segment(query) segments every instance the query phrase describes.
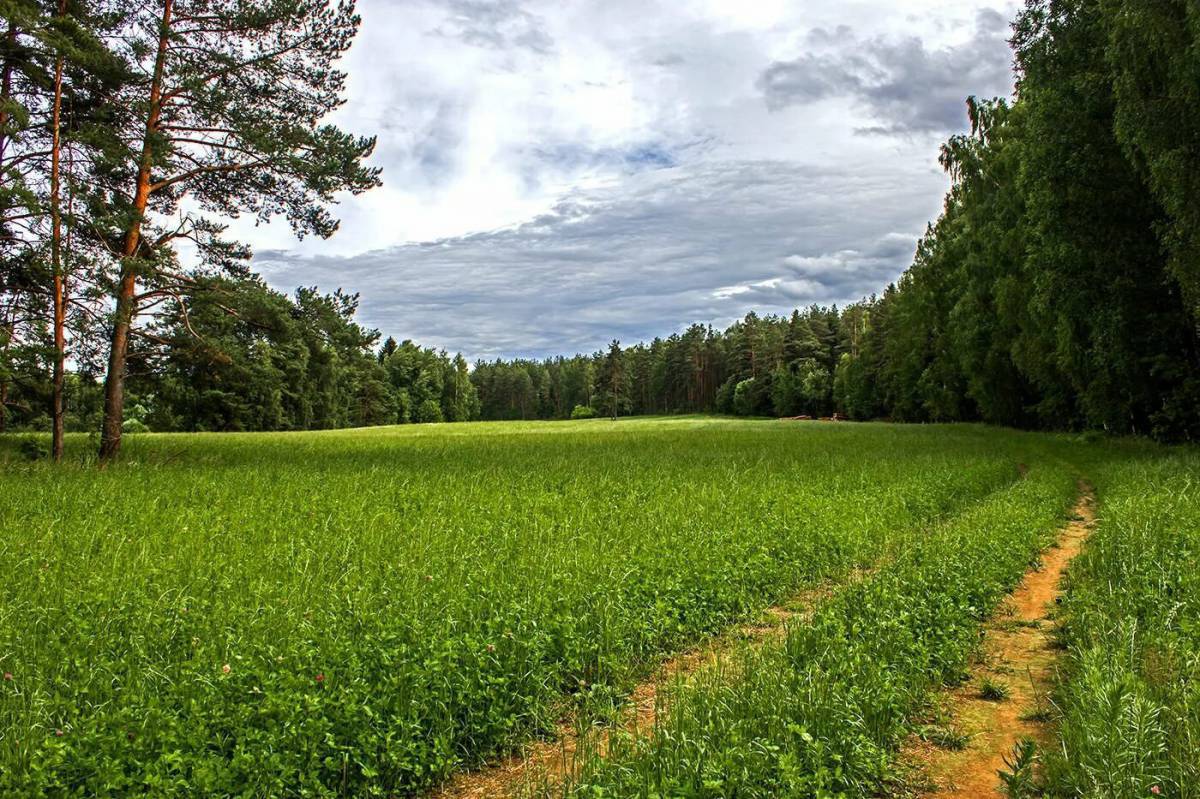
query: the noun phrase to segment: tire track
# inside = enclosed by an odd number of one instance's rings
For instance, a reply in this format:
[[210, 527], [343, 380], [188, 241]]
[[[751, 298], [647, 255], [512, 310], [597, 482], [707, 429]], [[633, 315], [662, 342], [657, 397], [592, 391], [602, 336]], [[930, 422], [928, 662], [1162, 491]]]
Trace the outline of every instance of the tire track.
[[939, 799], [984, 799], [1003, 796], [1001, 772], [1011, 771], [1015, 749], [1025, 737], [1044, 744], [1051, 731], [1046, 722], [1058, 653], [1055, 648], [1052, 610], [1062, 593], [1061, 582], [1072, 560], [1079, 554], [1095, 522], [1095, 496], [1092, 487], [1082, 482], [1071, 522], [1065, 525], [1056, 543], [1044, 552], [1041, 567], [1027, 573], [1018, 588], [1011, 594], [986, 629], [981, 661], [971, 672], [969, 681], [943, 695], [943, 711], [949, 715], [958, 732], [968, 737], [966, 745], [957, 751], [912, 739], [905, 747], [907, 761], [925, 776], [921, 794]]

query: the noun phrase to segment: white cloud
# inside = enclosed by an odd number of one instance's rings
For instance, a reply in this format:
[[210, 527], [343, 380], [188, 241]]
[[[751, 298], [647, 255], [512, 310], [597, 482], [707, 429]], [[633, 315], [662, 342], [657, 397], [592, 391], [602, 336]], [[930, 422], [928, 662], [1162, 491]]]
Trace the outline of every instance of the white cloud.
[[[881, 288], [910, 260], [916, 236], [939, 207], [945, 182], [936, 165], [937, 142], [965, 121], [963, 97], [998, 90], [996, 64], [1013, 6], [990, 1], [858, 0], [835, 4], [810, 0], [579, 0], [359, 0], [364, 29], [347, 59], [350, 98], [336, 119], [348, 129], [380, 136], [374, 163], [383, 168], [384, 187], [341, 205], [342, 230], [330, 241], [295, 242], [283, 225], [233, 228], [256, 247], [258, 268], [279, 288], [313, 283], [363, 292], [362, 321], [392, 334], [477, 355], [547, 353], [599, 347], [614, 336], [629, 340], [671, 331], [692, 321], [722, 323], [751, 309], [783, 311], [798, 303], [844, 301]], [[965, 68], [967, 47], [983, 49], [978, 68]], [[885, 135], [855, 135], [874, 128]]]
[[[479, 356], [543, 355], [594, 349], [614, 337], [630, 342], [675, 331], [696, 320], [726, 325], [750, 308], [782, 314], [797, 305], [850, 301], [879, 288], [901, 271], [911, 257], [913, 240], [897, 233], [936, 212], [943, 181], [937, 171], [919, 166], [881, 178], [867, 169], [814, 167], [781, 161], [712, 162], [647, 171], [599, 187], [571, 192], [548, 212], [518, 226], [428, 242], [406, 244], [347, 257], [270, 251], [259, 254], [259, 266], [276, 285], [297, 274], [321, 285], [344, 285], [363, 294], [362, 317], [389, 333]], [[870, 216], [848, 215], [848, 209], [871, 206]]]

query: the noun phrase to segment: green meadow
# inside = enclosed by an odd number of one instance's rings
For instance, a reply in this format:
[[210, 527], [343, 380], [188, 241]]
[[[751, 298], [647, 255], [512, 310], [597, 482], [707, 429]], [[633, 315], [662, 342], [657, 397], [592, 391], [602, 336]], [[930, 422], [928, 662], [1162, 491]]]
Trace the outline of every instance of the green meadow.
[[1195, 450], [969, 426], [860, 425], [680, 417], [545, 423], [478, 423], [299, 433], [129, 435], [120, 462], [98, 469], [87, 438], [70, 439], [64, 466], [23, 460], [20, 436], [0, 439], [0, 790], [2, 796], [413, 796], [550, 731], [565, 714], [604, 720], [661, 659], [812, 587], [870, 567], [870, 576], [823, 605], [809, 623], [793, 625], [785, 642], [753, 653], [752, 667], [678, 691], [667, 734], [629, 743], [587, 767], [568, 791], [587, 796], [863, 796], [886, 787], [897, 747], [928, 693], [961, 677], [983, 621], [1051, 541], [1087, 478], [1098, 490], [1101, 521], [1064, 602], [1066, 666], [1058, 719], [1063, 745], [1045, 765], [1050, 784], [1064, 796], [1198, 795], [1200, 653], [1200, 459]]

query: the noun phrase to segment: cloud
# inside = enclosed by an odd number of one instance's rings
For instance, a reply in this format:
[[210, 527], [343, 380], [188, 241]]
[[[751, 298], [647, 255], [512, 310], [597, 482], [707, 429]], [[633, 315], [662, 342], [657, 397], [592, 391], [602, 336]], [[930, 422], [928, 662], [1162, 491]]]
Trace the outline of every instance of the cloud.
[[[258, 253], [257, 265], [276, 284], [283, 274], [302, 284], [341, 285], [363, 293], [362, 319], [392, 335], [465, 352], [470, 358], [594, 351], [614, 337], [628, 343], [674, 332], [693, 322], [728, 323], [749, 311], [785, 313], [797, 305], [852, 301], [879, 289], [909, 263], [916, 240], [907, 233], [936, 210], [943, 179], [927, 168], [896, 175], [883, 183], [868, 173], [764, 160], [651, 170], [610, 185], [571, 193], [543, 215], [506, 229], [389, 248], [349, 258], [303, 257], [280, 251]], [[876, 202], [882, 194], [900, 200], [884, 206]], [[857, 209], [873, 205], [877, 213], [865, 218]]]
[[553, 50], [554, 42], [544, 29], [541, 19], [525, 10], [516, 0], [448, 0], [444, 3], [449, 15], [443, 24], [431, 31], [432, 35], [453, 37], [473, 46], [501, 50], [512, 48], [523, 48], [539, 54], [548, 54]]
[[1003, 14], [987, 7], [976, 14], [972, 36], [965, 42], [931, 49], [917, 36], [858, 39], [847, 26], [831, 32], [819, 28], [809, 34], [806, 44], [816, 50], [790, 60], [774, 61], [757, 80], [769, 108], [776, 110], [838, 97], [849, 97], [866, 108], [876, 122], [859, 130], [876, 134], [911, 133], [946, 133], [960, 129], [965, 118], [964, 101], [969, 94], [987, 97], [1009, 95], [1012, 87], [1012, 55], [1006, 39], [1008, 24]]
[[964, 97], [1012, 91], [1003, 39], [1013, 0], [757, 0], [752, 4], [710, 0], [402, 0], [359, 0], [363, 29], [346, 59], [349, 99], [335, 119], [349, 130], [380, 135], [372, 162], [383, 169], [384, 187], [343, 201], [335, 211], [343, 225], [333, 239], [295, 241], [286, 225], [237, 220], [231, 232], [255, 246], [255, 265], [277, 289], [313, 284], [362, 292], [360, 321], [389, 335], [485, 357], [591, 351], [616, 337], [627, 343], [670, 333], [696, 321], [724, 325], [750, 310], [785, 313], [797, 305], [849, 301], [880, 290], [909, 264], [917, 237], [940, 208], [946, 181], [937, 164], [936, 136], [965, 128]]

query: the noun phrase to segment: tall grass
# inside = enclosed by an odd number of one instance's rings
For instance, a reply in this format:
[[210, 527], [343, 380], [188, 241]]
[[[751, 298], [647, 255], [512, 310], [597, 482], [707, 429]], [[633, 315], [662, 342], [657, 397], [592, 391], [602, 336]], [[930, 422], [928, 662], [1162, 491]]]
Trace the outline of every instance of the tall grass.
[[1180, 450], [1167, 457], [1125, 459], [1101, 466], [1097, 473], [1103, 501], [1099, 528], [1073, 567], [1064, 614], [1068, 656], [1056, 703], [1060, 711], [1058, 745], [1047, 752], [1046, 787], [1051, 796], [1132, 799], [1157, 795], [1177, 798], [1200, 797], [1200, 452]]
[[1075, 494], [1073, 474], [1058, 465], [1034, 466], [1025, 481], [993, 494], [915, 542], [873, 578], [840, 593], [807, 624], [792, 626], [784, 644], [747, 651], [735, 668], [710, 672], [693, 684], [677, 685], [665, 719], [647, 736], [631, 737], [614, 747], [608, 758], [594, 757], [564, 793], [571, 796], [806, 797], [871, 796], [884, 788], [896, 750], [931, 690], [961, 680], [980, 635], [980, 625], [1051, 540]]
[[[1041, 457], [1042, 439], [980, 428], [790, 425], [773, 422], [681, 419], [543, 424], [494, 424], [297, 434], [134, 436], [123, 463], [100, 471], [86, 464], [57, 468], [0, 455], [0, 757], [0, 795], [359, 796], [409, 794], [549, 728], [567, 702], [596, 707], [613, 701], [662, 654], [728, 625], [814, 582], [916, 547], [903, 560], [929, 597], [913, 610], [871, 593], [861, 595], [862, 615], [822, 621], [826, 641], [878, 632], [912, 637], [915, 623], [934, 623], [959, 646], [971, 636], [965, 622], [1030, 553], [1031, 536], [969, 532], [968, 545], [923, 543], [923, 529], [1014, 482], [1018, 463]], [[1005, 565], [976, 584], [963, 576], [939, 582], [933, 565], [959, 548]], [[882, 747], [893, 728], [888, 717], [850, 720]], [[911, 687], [871, 683], [881, 703]], [[781, 663], [817, 645], [794, 636]], [[814, 682], [814, 708], [828, 699]], [[74, 440], [78, 460], [88, 442]]]

